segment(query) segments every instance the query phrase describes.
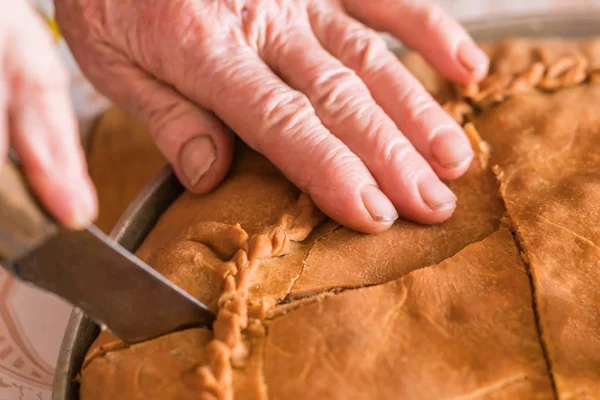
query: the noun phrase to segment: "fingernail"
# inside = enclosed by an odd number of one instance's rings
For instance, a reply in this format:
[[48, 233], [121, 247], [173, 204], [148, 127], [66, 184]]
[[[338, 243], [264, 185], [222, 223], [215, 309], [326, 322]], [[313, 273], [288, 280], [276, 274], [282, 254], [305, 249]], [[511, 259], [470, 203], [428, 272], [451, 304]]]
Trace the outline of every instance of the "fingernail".
[[483, 77], [489, 66], [489, 58], [476, 44], [470, 41], [465, 41], [459, 46], [458, 55], [459, 60], [467, 70], [471, 71], [477, 77]]
[[472, 159], [474, 154], [469, 141], [463, 132], [458, 129], [454, 129], [448, 128], [436, 134], [430, 144], [430, 150], [432, 155], [441, 166], [451, 169], [455, 168]]
[[380, 189], [373, 185], [366, 185], [361, 192], [362, 201], [374, 222], [385, 224], [392, 224], [398, 217], [397, 211], [393, 205]]
[[88, 177], [84, 177], [85, 183], [79, 187], [73, 189], [74, 192], [73, 196], [77, 199], [76, 204], [71, 207], [73, 213], [71, 227], [77, 230], [83, 229], [90, 225], [95, 219], [98, 213], [98, 204], [96, 191], [91, 181]]
[[216, 149], [214, 143], [210, 137], [206, 136], [199, 136], [190, 140], [182, 149], [180, 155], [180, 159], [182, 170], [190, 186], [195, 186], [212, 166], [216, 159]]
[[435, 176], [424, 179], [419, 185], [419, 190], [421, 197], [427, 206], [434, 211], [444, 210], [454, 208], [456, 204], [456, 197], [448, 187]]

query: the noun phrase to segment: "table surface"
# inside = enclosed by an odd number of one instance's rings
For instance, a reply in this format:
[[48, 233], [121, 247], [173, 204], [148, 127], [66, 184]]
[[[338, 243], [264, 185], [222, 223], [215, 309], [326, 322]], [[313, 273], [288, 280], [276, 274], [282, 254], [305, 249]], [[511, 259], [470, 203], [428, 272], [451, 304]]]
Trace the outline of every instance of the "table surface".
[[[58, 299], [15, 281], [0, 268], [0, 400], [9, 400], [50, 399], [54, 370], [62, 337], [72, 308]], [[457, 17], [463, 19], [472, 19], [488, 14], [496, 14], [519, 13], [583, 7], [600, 7], [600, 0], [535, 0], [521, 1], [473, 0], [440, 0], [444, 7]], [[80, 94], [75, 90], [74, 94], [75, 100]], [[73, 80], [81, 80], [80, 76]], [[43, 3], [47, 0], [37, 0]], [[88, 112], [85, 117], [90, 117]]]

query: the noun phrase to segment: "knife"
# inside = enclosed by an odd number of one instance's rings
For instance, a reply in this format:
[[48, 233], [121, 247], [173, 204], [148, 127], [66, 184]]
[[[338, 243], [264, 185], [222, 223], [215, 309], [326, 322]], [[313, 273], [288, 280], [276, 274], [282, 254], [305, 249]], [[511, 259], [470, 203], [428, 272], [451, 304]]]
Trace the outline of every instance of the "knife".
[[32, 195], [20, 171], [9, 161], [0, 172], [0, 262], [6, 270], [21, 280], [57, 295], [80, 309], [102, 326], [106, 327], [125, 342], [134, 343], [193, 326], [209, 326], [216, 316], [205, 305], [171, 282], [159, 273], [123, 248], [93, 225], [82, 231], [72, 231], [60, 228], [56, 222], [49, 217]]

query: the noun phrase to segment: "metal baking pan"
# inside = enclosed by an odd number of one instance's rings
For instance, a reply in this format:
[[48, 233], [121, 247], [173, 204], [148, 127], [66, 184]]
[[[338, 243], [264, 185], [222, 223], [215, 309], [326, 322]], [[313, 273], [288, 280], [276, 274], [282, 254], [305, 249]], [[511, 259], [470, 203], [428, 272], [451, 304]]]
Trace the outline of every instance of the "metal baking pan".
[[[155, 225], [161, 215], [184, 190], [170, 167], [165, 167], [140, 193], [125, 212], [110, 234], [119, 244], [130, 251], [135, 251]], [[81, 367], [85, 354], [100, 332], [100, 328], [80, 310], [75, 307], [67, 324], [65, 335], [63, 339], [56, 368], [52, 400], [79, 399], [79, 386], [75, 379]]]
[[[464, 25], [478, 42], [484, 42], [497, 40], [508, 37], [565, 37], [570, 38], [596, 36], [600, 36], [600, 9], [564, 14], [541, 14], [497, 17], [491, 16], [478, 20], [466, 21]], [[183, 190], [170, 168], [165, 168], [140, 194], [127, 210], [110, 235], [129, 251], [135, 251], [153, 227], [160, 216], [179, 195]], [[62, 344], [55, 374], [53, 400], [77, 400], [79, 387], [75, 379], [79, 371], [86, 352], [99, 333], [99, 327], [76, 308], [70, 318]], [[397, 44], [392, 44], [393, 50], [401, 52], [402, 48]]]

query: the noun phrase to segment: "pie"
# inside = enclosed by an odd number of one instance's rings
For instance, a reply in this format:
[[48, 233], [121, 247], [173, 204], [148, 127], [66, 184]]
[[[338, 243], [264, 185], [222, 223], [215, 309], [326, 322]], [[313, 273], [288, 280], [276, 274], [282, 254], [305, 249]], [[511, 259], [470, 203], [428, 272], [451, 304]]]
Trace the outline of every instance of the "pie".
[[192, 328], [129, 347], [107, 332], [103, 332], [88, 352], [80, 376], [80, 399], [225, 399], [600, 399], [600, 83], [600, 40], [548, 40], [512, 39], [483, 46], [492, 59], [490, 74], [481, 84], [454, 86], [440, 78], [414, 53], [402, 59], [446, 110], [463, 125], [477, 155], [464, 177], [449, 183], [459, 200], [452, 219], [434, 227], [398, 220], [389, 231], [375, 236], [356, 233], [326, 218], [266, 159], [240, 145], [232, 173], [216, 191], [200, 197], [184, 193], [165, 213], [136, 254], [219, 314], [213, 328]]

